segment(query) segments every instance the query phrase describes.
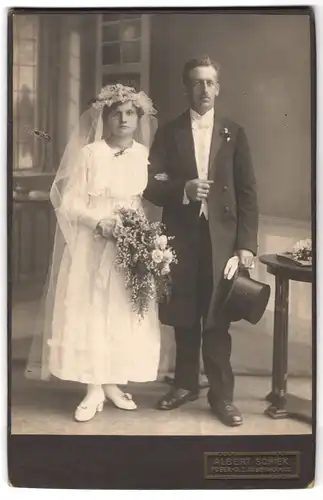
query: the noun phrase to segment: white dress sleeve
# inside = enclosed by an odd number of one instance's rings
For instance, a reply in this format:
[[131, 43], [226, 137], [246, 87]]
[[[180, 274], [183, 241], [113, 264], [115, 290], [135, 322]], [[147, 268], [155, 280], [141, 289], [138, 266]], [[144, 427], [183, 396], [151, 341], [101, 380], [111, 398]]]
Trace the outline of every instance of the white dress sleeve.
[[64, 216], [72, 222], [85, 225], [91, 229], [94, 230], [99, 222], [96, 211], [90, 208], [89, 204], [88, 185], [88, 175], [91, 164], [91, 153], [89, 149], [83, 148], [81, 152], [75, 168], [74, 173], [69, 180], [64, 193], [61, 205], [59, 209], [60, 214]]

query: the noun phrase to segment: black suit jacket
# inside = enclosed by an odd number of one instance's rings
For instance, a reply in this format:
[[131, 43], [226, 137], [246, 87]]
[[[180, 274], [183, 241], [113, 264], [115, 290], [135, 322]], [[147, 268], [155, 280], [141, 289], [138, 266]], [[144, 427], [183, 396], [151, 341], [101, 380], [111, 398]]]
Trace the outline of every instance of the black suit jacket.
[[[168, 235], [176, 237], [172, 242], [180, 263], [172, 266], [173, 291], [171, 299], [168, 304], [162, 304], [160, 308], [160, 318], [163, 323], [175, 326], [190, 327], [194, 321], [197, 302], [196, 288], [200, 202], [191, 202], [187, 205], [183, 204], [184, 187], [187, 181], [198, 177], [190, 115], [189, 111], [157, 130], [150, 154], [149, 181], [143, 197], [156, 205], [164, 207], [162, 219], [166, 226]], [[212, 326], [216, 318], [218, 297], [224, 268], [228, 259], [239, 249], [247, 249], [257, 254], [258, 211], [256, 183], [248, 142], [243, 128], [229, 119], [219, 116], [215, 113], [209, 163], [209, 179], [213, 179], [208, 199], [209, 226], [212, 245], [213, 272], [213, 282], [214, 286], [208, 318], [207, 325]], [[165, 172], [169, 175], [169, 181], [159, 181], [155, 179], [155, 174]]]

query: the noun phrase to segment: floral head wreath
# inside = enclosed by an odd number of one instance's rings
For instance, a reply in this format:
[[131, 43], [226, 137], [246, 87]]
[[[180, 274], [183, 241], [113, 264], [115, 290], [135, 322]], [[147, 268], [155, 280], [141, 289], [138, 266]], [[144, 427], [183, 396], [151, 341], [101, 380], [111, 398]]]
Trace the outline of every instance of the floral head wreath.
[[142, 91], [137, 93], [135, 89], [131, 87], [120, 84], [113, 85], [108, 85], [102, 88], [96, 99], [92, 102], [92, 106], [97, 109], [101, 109], [105, 106], [111, 107], [114, 103], [123, 103], [131, 101], [135, 107], [140, 108], [145, 114], [149, 115], [153, 115], [157, 113], [154, 107], [151, 99]]

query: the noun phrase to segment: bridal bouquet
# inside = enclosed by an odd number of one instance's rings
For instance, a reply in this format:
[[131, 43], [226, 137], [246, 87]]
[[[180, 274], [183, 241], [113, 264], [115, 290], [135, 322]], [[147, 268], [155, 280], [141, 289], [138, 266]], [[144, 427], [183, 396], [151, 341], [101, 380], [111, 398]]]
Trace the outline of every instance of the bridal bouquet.
[[171, 284], [170, 265], [177, 263], [176, 253], [168, 244], [169, 238], [163, 233], [164, 227], [160, 222], [151, 222], [142, 214], [132, 209], [121, 208], [117, 210], [117, 222], [114, 229], [113, 235], [116, 241], [117, 253], [115, 263], [116, 268], [124, 271], [126, 289], [131, 290], [131, 297], [133, 309], [142, 319], [148, 310], [149, 304], [151, 300], [161, 301], [169, 296]]

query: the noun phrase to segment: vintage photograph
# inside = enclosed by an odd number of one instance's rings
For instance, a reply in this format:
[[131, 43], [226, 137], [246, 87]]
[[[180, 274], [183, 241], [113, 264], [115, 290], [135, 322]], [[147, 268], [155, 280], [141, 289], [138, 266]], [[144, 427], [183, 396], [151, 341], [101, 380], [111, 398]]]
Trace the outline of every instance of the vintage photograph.
[[260, 436], [311, 435], [313, 418], [313, 350], [316, 346], [313, 325], [312, 217], [313, 141], [313, 80], [311, 48], [311, 19], [307, 12], [266, 13], [141, 10], [16, 10], [11, 15], [9, 71], [11, 110], [8, 171], [12, 173], [12, 201], [10, 255], [11, 320], [10, 325], [10, 434], [17, 435], [168, 436]]

